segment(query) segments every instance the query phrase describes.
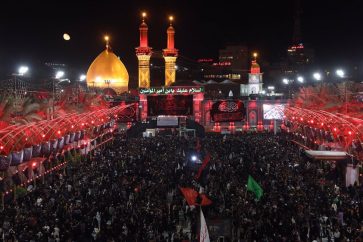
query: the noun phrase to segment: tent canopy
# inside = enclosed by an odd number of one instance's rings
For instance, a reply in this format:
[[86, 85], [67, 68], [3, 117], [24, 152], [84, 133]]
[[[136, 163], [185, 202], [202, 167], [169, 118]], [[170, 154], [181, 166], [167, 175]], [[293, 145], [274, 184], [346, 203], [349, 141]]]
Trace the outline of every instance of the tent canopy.
[[347, 158], [348, 158], [348, 154], [346, 152], [334, 151], [326, 151], [308, 150], [304, 150], [305, 154], [309, 157], [318, 160], [343, 160]]

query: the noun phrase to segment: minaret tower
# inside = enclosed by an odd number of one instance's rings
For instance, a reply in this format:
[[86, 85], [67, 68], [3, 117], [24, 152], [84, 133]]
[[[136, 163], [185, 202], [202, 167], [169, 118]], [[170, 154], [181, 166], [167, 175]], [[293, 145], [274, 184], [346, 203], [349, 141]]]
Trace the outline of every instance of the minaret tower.
[[136, 48], [136, 53], [138, 60], [138, 87], [141, 88], [149, 88], [150, 86], [150, 59], [152, 52], [152, 48], [148, 46], [148, 27], [146, 23], [145, 22], [146, 13], [144, 11], [142, 14], [142, 23], [141, 23], [139, 28], [140, 34], [140, 46]]
[[172, 25], [173, 17], [174, 16], [169, 16], [170, 25], [167, 30], [167, 48], [163, 50], [163, 54], [165, 61], [165, 86], [169, 86], [175, 82], [176, 78], [176, 70], [175, 66], [178, 53], [178, 50], [174, 48], [174, 40], [175, 30]]
[[258, 54], [257, 53], [253, 53], [253, 59], [251, 63], [251, 70], [249, 74], [249, 87], [248, 94], [259, 94], [263, 89], [263, 81], [262, 79], [263, 73], [261, 73], [259, 64], [257, 62], [257, 58]]

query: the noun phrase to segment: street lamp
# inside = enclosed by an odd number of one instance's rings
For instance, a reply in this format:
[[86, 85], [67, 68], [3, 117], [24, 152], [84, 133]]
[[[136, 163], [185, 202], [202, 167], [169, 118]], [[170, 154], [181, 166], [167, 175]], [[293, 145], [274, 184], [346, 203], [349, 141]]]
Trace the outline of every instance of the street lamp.
[[23, 76], [24, 74], [28, 72], [29, 68], [26, 66], [20, 66], [18, 70], [19, 75]]
[[68, 79], [59, 79], [63, 77], [65, 73], [63, 72], [65, 71], [57, 71], [56, 76], [55, 74], [55, 78], [52, 79], [53, 88], [52, 95], [53, 99], [52, 104], [52, 111], [53, 117], [51, 118], [54, 118], [55, 108], [55, 81], [58, 80], [60, 80], [56, 83], [59, 84], [63, 82], [67, 82], [70, 83], [70, 80]]
[[[344, 80], [345, 97], [345, 111], [346, 115], [348, 111], [347, 95], [347, 91], [346, 80]], [[337, 69], [336, 71], [336, 75], [341, 78], [344, 78], [345, 76], [345, 72], [341, 69]]]
[[[13, 73], [12, 75], [14, 78], [14, 92], [15, 92], [14, 94], [16, 99], [18, 99], [17, 95], [18, 95], [17, 91], [18, 87], [17, 89], [18, 83], [19, 85], [20, 90], [21, 88], [21, 81], [22, 80], [17, 80], [17, 76], [24, 76], [24, 74], [28, 72], [29, 68], [26, 66], [20, 66], [17, 73]], [[17, 82], [19, 81], [19, 83]]]
[[65, 74], [64, 71], [57, 71], [55, 78], [58, 79], [62, 78], [64, 75]]
[[320, 81], [322, 78], [321, 74], [317, 72], [313, 74], [314, 79], [318, 81]]
[[81, 76], [80, 74], [80, 80], [82, 83], [85, 79], [86, 81], [86, 75], [82, 74]]
[[345, 76], [345, 72], [341, 69], [337, 69], [339, 70], [336, 70], [336, 75], [341, 78], [343, 78]]
[[304, 78], [302, 76], [298, 76], [296, 79], [295, 81], [295, 79], [291, 79], [285, 78], [282, 80], [283, 84], [288, 85], [288, 97], [291, 98], [291, 84], [296, 82], [297, 80], [299, 83], [303, 83], [304, 82]]

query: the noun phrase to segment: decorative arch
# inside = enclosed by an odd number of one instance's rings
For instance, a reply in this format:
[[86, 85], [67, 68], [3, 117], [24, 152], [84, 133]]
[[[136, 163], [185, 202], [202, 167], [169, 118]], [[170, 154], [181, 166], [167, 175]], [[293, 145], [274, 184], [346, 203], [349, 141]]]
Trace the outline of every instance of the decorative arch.
[[24, 125], [12, 125], [0, 130], [0, 155], [7, 155], [14, 151], [19, 151], [27, 147], [63, 137], [68, 134], [80, 131], [83, 131], [91, 138], [96, 135], [93, 133], [94, 128], [109, 123], [119, 115], [123, 115], [122, 111], [133, 104], [128, 105], [122, 105], [107, 109], [103, 109], [79, 114], [73, 113], [69, 114], [50, 120], [45, 120]]

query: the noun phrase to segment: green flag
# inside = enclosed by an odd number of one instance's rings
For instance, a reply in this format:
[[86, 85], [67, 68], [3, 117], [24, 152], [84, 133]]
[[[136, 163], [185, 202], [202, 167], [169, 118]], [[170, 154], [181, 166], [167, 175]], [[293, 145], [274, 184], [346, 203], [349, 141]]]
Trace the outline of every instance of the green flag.
[[253, 192], [258, 200], [260, 200], [260, 198], [261, 198], [263, 194], [263, 190], [260, 186], [252, 177], [252, 176], [249, 175], [248, 178], [247, 186], [247, 190]]

